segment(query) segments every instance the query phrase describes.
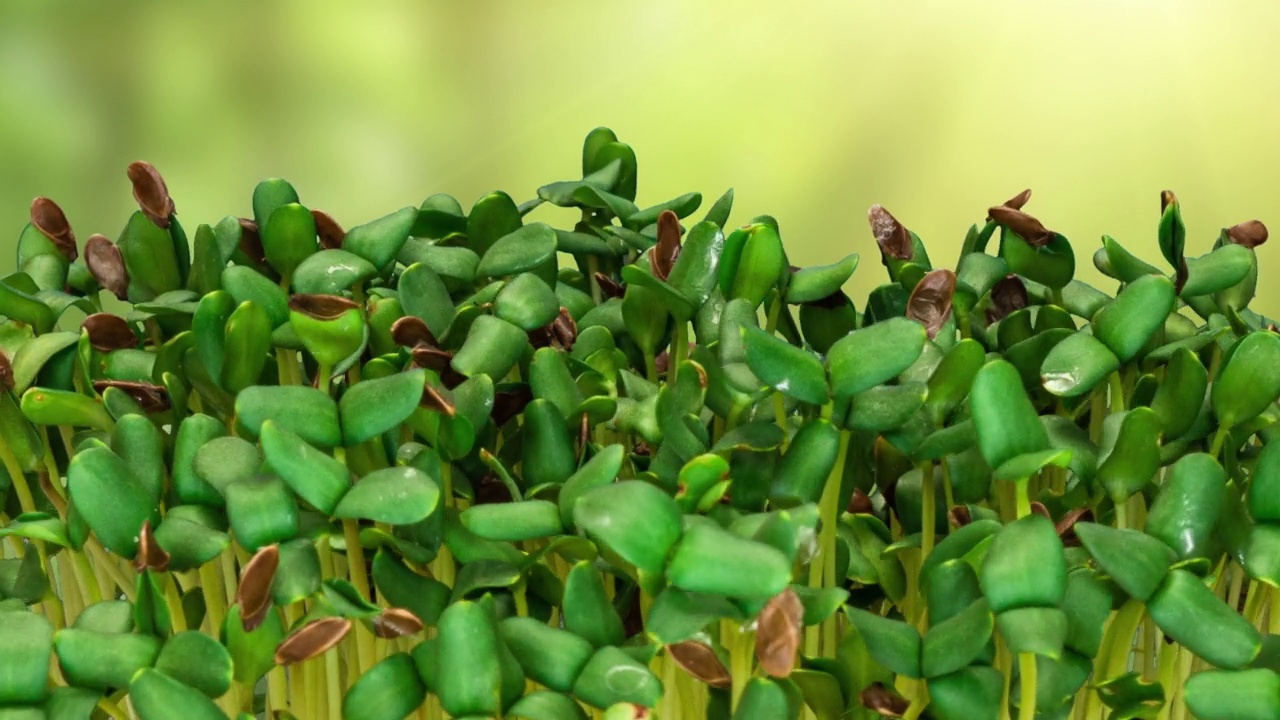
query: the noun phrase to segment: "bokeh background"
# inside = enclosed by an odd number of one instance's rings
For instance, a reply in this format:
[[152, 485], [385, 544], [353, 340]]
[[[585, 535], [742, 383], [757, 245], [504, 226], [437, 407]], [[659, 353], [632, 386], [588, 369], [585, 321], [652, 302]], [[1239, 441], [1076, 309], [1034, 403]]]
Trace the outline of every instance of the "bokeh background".
[[[823, 263], [857, 250], [865, 259], [850, 288], [863, 292], [882, 280], [864, 211], [881, 202], [926, 240], [936, 262], [951, 262], [965, 231], [987, 208], [1030, 186], [1036, 194], [1027, 209], [1076, 243], [1083, 278], [1098, 278], [1088, 259], [1106, 232], [1154, 262], [1159, 190], [1177, 191], [1190, 229], [1189, 255], [1206, 251], [1219, 228], [1256, 217], [1280, 231], [1280, 42], [1280, 5], [1272, 0], [708, 0], [469, 2], [283, 0], [81, 2], [6, 0], [0, 5], [0, 270], [12, 270], [14, 244], [35, 195], [49, 195], [63, 206], [82, 240], [95, 231], [116, 237], [133, 206], [125, 173], [127, 162], [144, 158], [162, 169], [186, 227], [249, 211], [252, 185], [267, 175], [289, 178], [309, 206], [327, 210], [348, 227], [444, 191], [468, 205], [490, 190], [504, 189], [521, 202], [547, 181], [577, 177], [582, 136], [595, 125], [609, 125], [640, 154], [640, 206], [698, 189], [708, 204], [728, 186], [736, 189], [735, 220], [768, 211], [779, 219], [794, 263]], [[1280, 285], [1263, 282], [1259, 311], [1280, 313]], [[1262, 248], [1263, 273], [1280, 271], [1280, 249]]]

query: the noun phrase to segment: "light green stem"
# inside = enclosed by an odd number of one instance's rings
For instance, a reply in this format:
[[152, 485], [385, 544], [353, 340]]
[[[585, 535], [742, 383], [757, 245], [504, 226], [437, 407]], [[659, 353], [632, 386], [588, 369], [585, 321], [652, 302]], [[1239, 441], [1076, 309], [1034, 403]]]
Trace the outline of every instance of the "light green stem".
[[1034, 720], [1036, 712], [1036, 696], [1037, 672], [1035, 655], [1031, 653], [1020, 653], [1018, 657], [1021, 686], [1019, 714], [1019, 720]]

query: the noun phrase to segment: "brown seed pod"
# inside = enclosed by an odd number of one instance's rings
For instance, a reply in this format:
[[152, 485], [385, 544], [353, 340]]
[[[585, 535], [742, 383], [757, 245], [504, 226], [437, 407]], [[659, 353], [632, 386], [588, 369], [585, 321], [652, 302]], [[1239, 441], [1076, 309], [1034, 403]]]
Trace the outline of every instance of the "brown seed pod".
[[133, 567], [139, 574], [145, 570], [151, 570], [157, 572], [163, 572], [167, 570], [170, 562], [170, 556], [158, 543], [151, 528], [150, 520], [145, 520], [139, 532], [138, 540], [139, 544], [137, 553], [134, 560]]
[[800, 599], [792, 589], [788, 589], [770, 599], [760, 613], [757, 620], [755, 651], [761, 669], [771, 677], [788, 677], [794, 668], [801, 639], [801, 632], [804, 609]]
[[289, 299], [288, 305], [290, 310], [318, 320], [333, 320], [338, 318], [348, 311], [360, 308], [359, 304], [352, 300], [341, 296], [325, 294], [294, 294]]
[[138, 337], [129, 323], [119, 316], [108, 313], [95, 313], [86, 317], [81, 326], [88, 336], [90, 344], [97, 350], [106, 353], [121, 349], [129, 349], [136, 348], [139, 343]]
[[33, 226], [52, 241], [63, 256], [70, 262], [76, 261], [78, 255], [74, 233], [63, 211], [53, 200], [43, 197], [36, 197], [30, 208], [30, 219]]
[[1074, 530], [1075, 524], [1079, 522], [1091, 522], [1093, 518], [1093, 513], [1090, 507], [1085, 506], [1070, 510], [1061, 517], [1055, 524], [1056, 531], [1065, 546], [1070, 547], [1079, 547], [1081, 543]]
[[855, 488], [850, 498], [846, 511], [851, 514], [869, 514], [873, 512], [873, 507], [871, 498], [864, 492], [861, 489]]
[[257, 266], [265, 265], [265, 251], [257, 224], [253, 219], [239, 218], [242, 233], [239, 248], [249, 260]]
[[279, 565], [279, 545], [269, 545], [258, 550], [242, 570], [234, 601], [241, 607], [242, 620], [245, 630], [251, 632], [261, 624], [271, 606], [270, 590]]
[[969, 524], [972, 522], [971, 512], [967, 506], [963, 505], [958, 505], [949, 509], [947, 515], [949, 525], [954, 528], [959, 528]]
[[665, 281], [668, 277], [681, 251], [681, 230], [678, 216], [672, 210], [665, 210], [659, 216], [657, 223], [657, 243], [650, 252], [649, 258], [652, 274], [659, 279]]
[[710, 687], [724, 689], [732, 686], [732, 679], [728, 670], [716, 655], [713, 649], [706, 644], [692, 640], [666, 645], [666, 652], [673, 662], [692, 676]]
[[1035, 247], [1040, 247], [1051, 241], [1054, 236], [1053, 231], [1049, 230], [1037, 219], [1019, 210], [1003, 206], [991, 207], [988, 214], [994, 221], [1015, 233], [1029, 244]]
[[1263, 244], [1268, 240], [1268, 230], [1262, 222], [1257, 220], [1249, 220], [1226, 229], [1225, 233], [1231, 242], [1251, 249]]
[[1177, 204], [1177, 199], [1173, 191], [1167, 190], [1163, 190], [1160, 195], [1161, 207], [1161, 214], [1165, 212], [1169, 205], [1173, 204]]
[[315, 222], [321, 247], [325, 249], [341, 249], [345, 237], [345, 231], [332, 216], [322, 211], [312, 209], [311, 213]]
[[394, 321], [390, 330], [393, 341], [403, 347], [413, 348], [421, 344], [434, 348], [438, 348], [438, 342], [423, 320], [415, 316], [403, 316]]
[[407, 609], [399, 608], [387, 608], [372, 619], [374, 633], [380, 638], [391, 639], [416, 634], [423, 631], [424, 625], [420, 619]]
[[885, 718], [900, 718], [904, 716], [910, 705], [906, 699], [894, 692], [888, 689], [880, 682], [874, 682], [861, 692], [859, 699], [863, 706], [876, 712]]
[[924, 325], [930, 339], [934, 339], [952, 314], [952, 304], [956, 283], [956, 274], [948, 269], [939, 269], [927, 273], [912, 291], [907, 304], [906, 316]]
[[1015, 210], [1021, 210], [1031, 198], [1032, 193], [1031, 189], [1027, 189], [1003, 203], [1003, 207]]
[[424, 388], [422, 396], [418, 406], [453, 417], [456, 413], [456, 407], [452, 399], [439, 389], [427, 384]]
[[0, 392], [8, 391], [14, 389], [16, 385], [13, 368], [10, 359], [4, 352], [0, 351]]
[[576, 322], [566, 307], [561, 307], [557, 316], [550, 325], [551, 332], [556, 342], [563, 350], [570, 350], [576, 341], [578, 330]]
[[154, 414], [163, 412], [171, 408], [171, 399], [165, 387], [141, 381], [97, 380], [93, 382], [93, 387], [97, 393], [102, 394], [109, 388], [115, 388], [124, 392], [137, 403], [147, 414]]
[[987, 324], [992, 324], [1020, 309], [1027, 307], [1029, 303], [1029, 296], [1025, 285], [1016, 274], [1009, 274], [993, 286], [990, 292], [991, 304], [986, 312]]
[[308, 624], [284, 640], [278, 647], [275, 654], [275, 662], [280, 665], [286, 665], [304, 661], [321, 655], [339, 643], [351, 629], [352, 624], [349, 619], [338, 617], [327, 617]]
[[593, 274], [599, 288], [600, 287], [603, 298], [608, 299], [624, 297], [625, 291], [625, 286], [604, 273], [597, 272]]
[[127, 174], [133, 186], [133, 194], [142, 211], [159, 227], [167, 229], [170, 224], [170, 218], [175, 212], [175, 207], [162, 177], [156, 168], [147, 162], [137, 161], [129, 165]]
[[914, 245], [909, 231], [888, 211], [879, 205], [873, 205], [868, 212], [869, 221], [874, 237], [884, 256], [898, 260], [909, 261], [913, 259], [914, 253]]
[[121, 254], [117, 246], [103, 235], [95, 234], [90, 237], [85, 246], [85, 263], [91, 274], [100, 285], [121, 300], [127, 300], [127, 293], [129, 282], [129, 276]]
[[526, 384], [512, 387], [495, 393], [491, 416], [496, 426], [500, 428], [521, 412], [533, 400], [532, 391]]

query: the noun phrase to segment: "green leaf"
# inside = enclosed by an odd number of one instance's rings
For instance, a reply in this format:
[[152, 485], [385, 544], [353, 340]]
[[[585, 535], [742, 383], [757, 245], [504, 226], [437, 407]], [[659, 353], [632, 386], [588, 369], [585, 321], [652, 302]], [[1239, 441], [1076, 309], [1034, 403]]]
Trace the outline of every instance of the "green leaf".
[[449, 660], [438, 664], [433, 687], [444, 709], [455, 717], [470, 715], [490, 716], [498, 712], [501, 681], [500, 650], [500, 639], [497, 626], [491, 611], [479, 603], [463, 600], [451, 604], [441, 617], [437, 632], [439, 657]]
[[681, 219], [687, 217], [696, 211], [701, 204], [702, 197], [700, 193], [695, 192], [684, 194], [673, 199], [636, 212], [623, 219], [628, 226], [639, 229], [656, 223], [660, 215], [667, 210], [671, 210]]
[[971, 412], [980, 449], [984, 458], [991, 467], [996, 468], [1014, 457], [1047, 449], [1049, 442], [1043, 426], [1023, 387], [1021, 379], [1013, 365], [1003, 360], [995, 360], [985, 364], [975, 377], [970, 394]]
[[342, 443], [342, 434], [340, 428], [338, 407], [329, 395], [315, 388], [300, 386], [252, 386], [236, 395], [235, 407], [238, 424], [245, 429], [251, 439], [256, 439], [267, 420], [273, 420], [280, 428], [294, 433], [311, 445], [321, 448], [332, 448]]
[[40, 512], [22, 513], [12, 520], [7, 527], [0, 528], [0, 538], [8, 536], [26, 538], [64, 547], [71, 547], [64, 521]]
[[429, 196], [419, 207], [411, 235], [415, 237], [434, 239], [442, 238], [451, 233], [464, 232], [467, 226], [467, 217], [457, 200], [450, 195], [440, 193]]
[[259, 232], [266, 260], [281, 276], [290, 277], [302, 262], [319, 249], [315, 219], [310, 210], [295, 202], [282, 205], [272, 210], [265, 225], [260, 226]]
[[550, 627], [539, 621], [528, 617], [511, 617], [503, 621], [500, 626], [501, 637], [528, 677], [538, 683], [558, 692], [571, 692], [574, 683], [596, 651], [592, 644], [568, 631]]
[[129, 299], [134, 302], [145, 301], [167, 292], [179, 289], [183, 285], [174, 244], [169, 233], [155, 224], [139, 210], [130, 217], [118, 240], [117, 245], [126, 267], [130, 283]]
[[985, 362], [985, 351], [980, 343], [971, 338], [965, 338], [956, 343], [946, 354], [938, 364], [928, 380], [925, 407], [935, 426], [942, 426], [949, 415], [962, 403], [969, 393], [975, 377]]
[[783, 591], [791, 581], [791, 564], [782, 552], [766, 544], [740, 537], [711, 524], [700, 523], [689, 526], [666, 567], [667, 578], [673, 586], [689, 592], [715, 594], [744, 599], [764, 599], [772, 597]]
[[[841, 432], [830, 422], [823, 419], [814, 419], [802, 426], [796, 433], [783, 456], [775, 474], [770, 493], [773, 498], [789, 498], [804, 502], [818, 502], [838, 457], [841, 440]], [[711, 473], [716, 482], [729, 478], [729, 465], [721, 460]]]
[[406, 207], [364, 224], [353, 227], [348, 230], [343, 241], [343, 249], [363, 258], [376, 268], [384, 268], [397, 256], [418, 219], [419, 209], [411, 207]]
[[843, 426], [848, 429], [876, 432], [886, 432], [901, 427], [922, 408], [927, 396], [927, 387], [924, 383], [913, 382], [896, 385], [887, 385], [871, 388], [850, 398], [848, 407], [843, 420]]
[[1135, 357], [1155, 334], [1163, 327], [1167, 317], [1174, 309], [1175, 291], [1172, 282], [1162, 276], [1143, 276], [1133, 281], [1122, 290], [1113, 301], [1095, 314], [1092, 320], [1095, 337], [1110, 348], [1121, 362], [1126, 362]]
[[1075, 268], [1075, 256], [1069, 241], [1061, 235], [1055, 233], [1048, 243], [1038, 247], [1033, 246], [1014, 233], [1006, 231], [1002, 236], [1000, 255], [1008, 264], [1009, 271], [1054, 289], [1061, 289], [1073, 280]]
[[940, 720], [970, 720], [974, 718], [995, 718], [999, 716], [1003, 683], [1002, 673], [989, 666], [975, 665], [945, 676], [929, 679], [928, 684], [931, 712]]
[[870, 655], [877, 662], [897, 674], [911, 678], [923, 678], [921, 663], [922, 640], [918, 631], [907, 623], [882, 617], [856, 607], [846, 606], [846, 614], [865, 642]]
[[99, 430], [108, 430], [113, 427], [114, 421], [101, 401], [76, 392], [55, 390], [41, 387], [32, 387], [21, 396], [20, 408], [29, 421], [37, 425], [48, 425], [74, 427], [87, 427]]
[[1165, 577], [1174, 558], [1169, 548], [1155, 538], [1138, 531], [1129, 529], [1115, 529], [1108, 526], [1085, 522], [1075, 524], [1074, 528], [1079, 538], [1101, 568], [1128, 594], [1139, 601], [1146, 602], [1157, 589]]
[[787, 269], [785, 251], [776, 228], [768, 224], [754, 223], [731, 233], [726, 239], [719, 266], [719, 287], [726, 300], [745, 299], [753, 308], [761, 305]]
[[477, 271], [480, 276], [497, 277], [513, 275], [535, 269], [554, 258], [557, 248], [555, 231], [549, 226], [542, 223], [534, 223], [522, 227], [501, 237], [482, 255]]
[[1213, 294], [1229, 289], [1244, 280], [1254, 266], [1255, 260], [1252, 250], [1237, 244], [1226, 244], [1203, 256], [1186, 260], [1188, 275], [1179, 296], [1186, 298]]
[[933, 678], [955, 672], [967, 666], [982, 653], [986, 647], [994, 629], [994, 618], [985, 600], [979, 599], [964, 610], [950, 618], [932, 625], [924, 636], [921, 647], [920, 672], [925, 678]]
[[242, 609], [239, 604], [233, 604], [228, 609], [223, 629], [223, 641], [232, 657], [235, 679], [239, 683], [252, 686], [275, 666], [274, 656], [276, 649], [286, 636], [278, 611], [268, 611], [261, 625], [249, 632], [244, 629], [241, 615]]
[[300, 498], [326, 515], [332, 515], [335, 507], [351, 486], [350, 472], [344, 464], [311, 446], [298, 435], [282, 428], [273, 420], [267, 420], [261, 426], [260, 437], [263, 453], [269, 466]]
[[401, 274], [397, 288], [400, 301], [406, 315], [414, 316], [423, 320], [432, 334], [437, 338], [442, 338], [455, 318], [455, 308], [445, 283], [430, 265], [418, 262], [410, 265]]
[[48, 670], [53, 648], [54, 629], [48, 620], [42, 616], [27, 612], [0, 613], [5, 629], [0, 639], [0, 652], [5, 660], [0, 665], [0, 704], [9, 705], [34, 704], [43, 702], [48, 694]]
[[1151, 409], [1140, 407], [1122, 414], [1118, 413], [1108, 417], [1103, 426], [1103, 445], [1095, 480], [1103, 486], [1117, 503], [1122, 502], [1133, 494], [1138, 492], [1152, 480], [1161, 464], [1159, 449], [1160, 421]]
[[221, 386], [230, 393], [235, 394], [257, 383], [266, 363], [271, 344], [271, 323], [265, 311], [251, 300], [240, 304], [227, 320], [225, 327], [224, 359], [222, 365]]
[[233, 677], [231, 656], [220, 642], [198, 631], [186, 631], [174, 635], [165, 642], [156, 660], [154, 668], [172, 678], [203, 693], [210, 698], [220, 698], [230, 687]]
[[116, 554], [131, 559], [137, 554], [138, 536], [144, 522], [155, 515], [158, 500], [135, 476], [121, 458], [105, 448], [93, 448], [78, 452], [67, 467], [68, 494], [104, 547]]
[[1242, 616], [1216, 596], [1198, 577], [1185, 570], [1173, 569], [1147, 604], [1147, 610], [1151, 618], [1166, 635], [1209, 663], [1223, 669], [1239, 669], [1249, 664], [1261, 651], [1261, 639], [1256, 629]]
[[225, 489], [227, 513], [229, 523], [239, 545], [252, 552], [261, 547], [291, 539], [298, 534], [300, 521], [296, 501], [286, 485], [276, 477], [263, 476], [233, 483]]
[[383, 548], [378, 550], [372, 563], [372, 574], [379, 593], [390, 606], [404, 608], [412, 612], [427, 626], [436, 626], [441, 613], [447, 606], [450, 596], [450, 588], [439, 581], [412, 571], [400, 560]]
[[376, 379], [366, 379], [352, 386], [341, 398], [338, 405], [338, 411], [345, 441], [348, 446], [357, 445], [398, 427], [417, 409], [425, 386], [426, 375], [424, 370], [417, 369]]
[[196, 569], [213, 560], [231, 545], [231, 537], [225, 533], [190, 520], [175, 516], [172, 509], [154, 533], [158, 545], [170, 555], [170, 569], [175, 572], [184, 572]]
[[784, 394], [806, 403], [823, 406], [828, 400], [826, 373], [820, 359], [814, 355], [781, 339], [745, 324], [741, 329], [744, 344], [746, 348], [746, 361], [752, 372], [765, 384]]
[[226, 434], [225, 426], [214, 418], [203, 414], [194, 414], [183, 419], [178, 428], [173, 450], [172, 471], [173, 490], [182, 503], [215, 505], [221, 503], [221, 495], [219, 491], [200, 478], [195, 469], [195, 457], [207, 443]]
[[227, 716], [208, 698], [195, 689], [158, 670], [143, 669], [133, 679], [129, 686], [129, 696], [132, 706], [142, 720], [162, 720], [172, 717], [175, 708], [181, 708], [182, 716], [195, 720], [225, 720]]
[[1023, 481], [1047, 467], [1055, 467], [1064, 468], [1069, 465], [1072, 455], [1072, 449], [1049, 449], [1041, 451], [1015, 456], [994, 469], [993, 476], [996, 480], [1007, 481]]
[[927, 336], [925, 328], [920, 324], [905, 318], [892, 318], [851, 333], [833, 345], [827, 355], [827, 364], [831, 378], [832, 393], [837, 399], [850, 397], [890, 380], [911, 366], [922, 353]]
[[1210, 395], [1211, 404], [1221, 426], [1230, 428], [1253, 419], [1280, 398], [1280, 374], [1273, 371], [1280, 366], [1280, 336], [1268, 331], [1255, 331], [1246, 335], [1235, 344], [1225, 357], [1221, 371], [1212, 384]]
[[57, 355], [77, 343], [80, 334], [69, 332], [53, 332], [37, 336], [22, 344], [11, 358], [14, 385], [13, 392], [19, 395], [24, 392], [34, 384], [41, 370]]
[[1057, 607], [1062, 600], [1066, 587], [1066, 564], [1063, 547], [1052, 522], [1043, 516], [1032, 514], [1019, 519], [1005, 526], [995, 537], [981, 566], [979, 575], [983, 592], [994, 612], [1001, 613], [1018, 608], [1031, 607]]
[[648, 708], [655, 707], [663, 695], [663, 686], [657, 677], [645, 666], [633, 659], [618, 647], [604, 647], [595, 652], [579, 674], [573, 687], [573, 695], [581, 701], [598, 708], [604, 708], [619, 702], [630, 702]]
[[365, 476], [347, 492], [334, 510], [334, 517], [350, 519], [365, 519], [393, 525], [407, 525], [423, 520], [436, 510], [440, 502], [440, 489], [434, 480], [425, 473], [409, 466], [379, 469]]
[[1270, 669], [1253, 669], [1240, 671], [1220, 670], [1207, 670], [1192, 675], [1187, 682], [1182, 695], [1187, 706], [1197, 718], [1204, 720], [1266, 720], [1280, 716], [1280, 676]]
[[[565, 579], [562, 605], [564, 625], [566, 630], [598, 647], [621, 644], [626, 636], [622, 621], [608, 596], [600, 573], [586, 560], [574, 564]], [[651, 611], [650, 620], [646, 627], [649, 632], [656, 635], [662, 626], [657, 624]], [[655, 609], [661, 602], [662, 594], [655, 602]], [[669, 590], [664, 593], [679, 591]]]
[[196, 475], [220, 494], [225, 495], [227, 487], [234, 482], [251, 479], [262, 467], [262, 454], [255, 445], [239, 437], [228, 436], [211, 439], [197, 451], [193, 463]]
[[558, 506], [554, 503], [543, 500], [528, 500], [521, 502], [479, 505], [463, 510], [461, 520], [466, 527], [479, 536], [491, 540], [517, 542], [549, 537], [563, 531]]
[[516, 326], [502, 319], [487, 315], [481, 315], [475, 319], [462, 346], [452, 360], [452, 368], [468, 378], [483, 373], [496, 380], [503, 379], [524, 353], [529, 344], [527, 334]]
[[276, 283], [252, 268], [240, 265], [232, 265], [225, 269], [222, 276], [223, 289], [232, 296], [237, 306], [247, 302], [252, 302], [263, 310], [270, 322], [270, 329], [274, 329], [285, 323], [289, 319], [288, 293]]
[[692, 227], [685, 236], [681, 251], [673, 266], [666, 282], [689, 301], [695, 309], [701, 308], [711, 295], [717, 284], [717, 269], [724, 246], [724, 236], [719, 225], [709, 221], [703, 221]]
[[803, 304], [822, 300], [840, 291], [843, 286], [850, 278], [858, 265], [860, 257], [855, 253], [847, 256], [839, 262], [829, 265], [804, 268], [794, 272], [787, 286], [786, 295], [787, 302], [793, 304]]
[[494, 314], [499, 317], [526, 331], [532, 331], [547, 325], [558, 315], [560, 304], [553, 290], [534, 273], [521, 273], [506, 283], [498, 294], [494, 302]]
[[[1213, 457], [1205, 453], [1193, 453], [1184, 456], [1167, 471], [1159, 494], [1149, 510], [1145, 530], [1150, 535], [1159, 539], [1175, 551], [1178, 560], [1207, 556], [1213, 531], [1222, 512], [1226, 473]], [[1252, 480], [1251, 500], [1266, 477], [1272, 474], [1264, 470], [1264, 456], [1280, 460], [1280, 450], [1269, 450], [1272, 446], [1268, 444], [1259, 458]], [[1256, 520], [1270, 519], [1258, 516], [1259, 508], [1251, 511]]]
[[527, 694], [506, 710], [505, 716], [517, 720], [587, 720], [580, 705], [568, 695], [542, 690]]
[[1040, 370], [1041, 382], [1048, 391], [1061, 397], [1075, 397], [1091, 391], [1120, 367], [1119, 359], [1101, 342], [1089, 334], [1082, 331], [1073, 333], [1053, 347], [1045, 358]]
[[644, 571], [657, 572], [662, 570], [668, 553], [681, 537], [681, 511], [675, 501], [659, 488], [639, 480], [629, 480], [599, 487], [581, 495], [572, 506], [573, 519], [575, 524], [616, 553], [627, 562]]
[[604, 448], [596, 454], [567, 479], [561, 488], [557, 499], [562, 522], [567, 527], [572, 525], [574, 520], [574, 506], [578, 498], [594, 489], [611, 484], [617, 477], [622, 465], [626, 450], [622, 445], [614, 444]]
[[1010, 653], [1014, 654], [1031, 653], [1056, 660], [1060, 659], [1068, 630], [1066, 614], [1057, 607], [1020, 607], [1007, 610], [996, 616], [996, 622], [999, 633], [1004, 638]]
[[360, 256], [342, 249], [325, 249], [312, 254], [298, 264], [291, 277], [292, 288], [298, 293], [334, 295], [349, 290], [354, 286], [376, 275], [377, 268]]
[[153, 665], [161, 649], [161, 640], [149, 635], [133, 634], [111, 634], [79, 629], [62, 629], [54, 635], [54, 647], [60, 667], [68, 681], [75, 686], [99, 690], [127, 688], [131, 680], [138, 671]]
[[369, 668], [350, 688], [343, 698], [342, 716], [350, 720], [401, 720], [415, 711], [425, 700], [426, 688], [410, 655], [400, 652], [389, 656]]
[[1208, 384], [1208, 373], [1195, 353], [1183, 346], [1174, 350], [1167, 362], [1163, 380], [1159, 385], [1150, 406], [1158, 417], [1163, 428], [1163, 435], [1166, 440], [1179, 438], [1191, 428], [1203, 405]]

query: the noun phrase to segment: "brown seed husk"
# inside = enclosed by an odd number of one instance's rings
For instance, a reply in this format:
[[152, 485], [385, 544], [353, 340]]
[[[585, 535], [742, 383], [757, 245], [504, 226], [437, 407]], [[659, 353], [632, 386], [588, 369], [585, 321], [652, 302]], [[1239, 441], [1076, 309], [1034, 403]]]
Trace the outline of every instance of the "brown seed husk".
[[242, 570], [235, 601], [241, 608], [242, 620], [245, 630], [251, 632], [261, 624], [271, 606], [270, 590], [279, 565], [279, 546], [274, 544], [259, 549]]
[[288, 301], [290, 310], [318, 320], [334, 320], [351, 310], [357, 309], [361, 306], [353, 300], [341, 296], [325, 294], [293, 294]]
[[170, 562], [170, 556], [158, 543], [151, 528], [150, 520], [145, 520], [138, 536], [139, 543], [138, 550], [133, 563], [134, 569], [139, 573], [149, 569], [156, 572], [163, 572], [167, 570]]
[[873, 512], [873, 506], [871, 498], [864, 492], [856, 487], [851, 495], [846, 512], [853, 514], [869, 514]]
[[129, 281], [128, 273], [121, 254], [117, 246], [103, 235], [95, 234], [90, 237], [85, 246], [85, 263], [91, 274], [100, 285], [121, 300], [126, 300]]
[[10, 359], [4, 352], [0, 351], [0, 391], [8, 391], [14, 389], [16, 383], [12, 366]]
[[1072, 509], [1063, 515], [1055, 524], [1055, 530], [1066, 547], [1079, 547], [1081, 543], [1073, 528], [1077, 522], [1090, 522], [1093, 518], [1093, 513], [1090, 507], [1085, 506]]
[[914, 253], [914, 245], [909, 231], [896, 218], [880, 205], [873, 205], [868, 212], [869, 222], [876, 241], [884, 256], [905, 261], [913, 260]]
[[533, 399], [531, 390], [528, 385], [520, 385], [495, 393], [493, 408], [490, 415], [499, 429], [521, 412]]
[[36, 197], [30, 208], [30, 216], [31, 222], [38, 230], [52, 241], [63, 256], [70, 262], [76, 261], [78, 255], [74, 233], [62, 209], [53, 200], [43, 197]]
[[993, 220], [1016, 234], [1029, 244], [1035, 247], [1040, 247], [1051, 241], [1054, 236], [1053, 231], [1049, 230], [1037, 219], [1021, 211], [1003, 206], [989, 208], [989, 215]]
[[1165, 190], [1161, 192], [1161, 213], [1163, 214], [1167, 209], [1170, 204], [1176, 204], [1177, 200], [1176, 196], [1171, 190]]
[[124, 392], [137, 403], [147, 414], [154, 414], [163, 412], [171, 408], [171, 399], [166, 388], [150, 383], [139, 381], [97, 380], [93, 382], [93, 387], [97, 393], [102, 394], [109, 388], [115, 388]]
[[311, 213], [315, 222], [321, 247], [325, 249], [341, 249], [345, 237], [345, 231], [332, 216], [325, 212], [312, 209]]
[[861, 692], [859, 699], [863, 706], [876, 712], [885, 717], [892, 718], [902, 718], [911, 704], [905, 698], [886, 688], [879, 682], [874, 682]]
[[242, 232], [239, 248], [255, 265], [262, 266], [265, 262], [265, 250], [262, 242], [257, 223], [253, 219], [241, 218], [239, 220]]
[[729, 688], [732, 684], [732, 679], [728, 670], [716, 655], [713, 649], [704, 643], [690, 640], [665, 646], [667, 654], [677, 665], [695, 678], [713, 688]]
[[104, 353], [111, 352], [115, 350], [136, 348], [139, 343], [138, 337], [130, 325], [121, 317], [108, 313], [95, 313], [86, 317], [81, 326], [88, 335], [90, 344], [96, 349]]
[[397, 345], [410, 348], [423, 344], [433, 348], [438, 347], [438, 342], [423, 320], [415, 316], [403, 316], [394, 321], [390, 330], [392, 339]]
[[657, 243], [651, 251], [649, 257], [651, 270], [654, 276], [663, 281], [667, 279], [681, 251], [681, 230], [678, 216], [672, 210], [666, 210], [660, 214], [657, 223]]
[[557, 316], [550, 326], [551, 332], [559, 346], [566, 350], [571, 350], [576, 340], [578, 330], [576, 322], [566, 308], [562, 306]]
[[372, 621], [374, 633], [380, 638], [391, 639], [416, 634], [424, 630], [424, 624], [419, 618], [408, 610], [401, 608], [389, 608], [376, 615]]
[[761, 669], [771, 677], [788, 677], [794, 668], [801, 639], [801, 632], [804, 610], [800, 599], [792, 589], [788, 588], [770, 600], [761, 611], [757, 620], [755, 651]]
[[604, 299], [620, 298], [624, 296], [625, 292], [625, 286], [604, 273], [596, 272], [593, 276], [601, 290], [602, 295]]
[[327, 617], [308, 624], [284, 640], [276, 650], [275, 659], [277, 664], [286, 665], [307, 660], [321, 655], [339, 643], [351, 629], [352, 624], [349, 619], [338, 617]]
[[924, 325], [930, 339], [934, 339], [952, 314], [952, 303], [957, 279], [955, 273], [947, 269], [938, 269], [926, 274], [911, 293], [907, 305], [906, 316]]
[[971, 513], [968, 507], [964, 505], [958, 505], [948, 510], [948, 521], [950, 526], [954, 528], [959, 528], [971, 523], [972, 521]]
[[1265, 225], [1259, 220], [1250, 220], [1226, 229], [1226, 233], [1231, 242], [1251, 249], [1263, 244], [1268, 240], [1268, 231]]
[[439, 389], [427, 383], [424, 389], [418, 406], [453, 417], [456, 413], [456, 407], [452, 399]]
[[987, 324], [992, 324], [1020, 309], [1027, 307], [1029, 303], [1029, 297], [1025, 285], [1016, 274], [1010, 274], [993, 286], [990, 292], [991, 304], [986, 312]]
[[1027, 189], [1003, 203], [1003, 207], [1009, 208], [1015, 210], [1021, 210], [1031, 198], [1032, 193], [1031, 189]]
[[140, 161], [129, 164], [127, 174], [133, 185], [133, 194], [143, 212], [159, 227], [167, 229], [170, 224], [170, 217], [175, 213], [175, 207], [162, 176], [150, 163]]

